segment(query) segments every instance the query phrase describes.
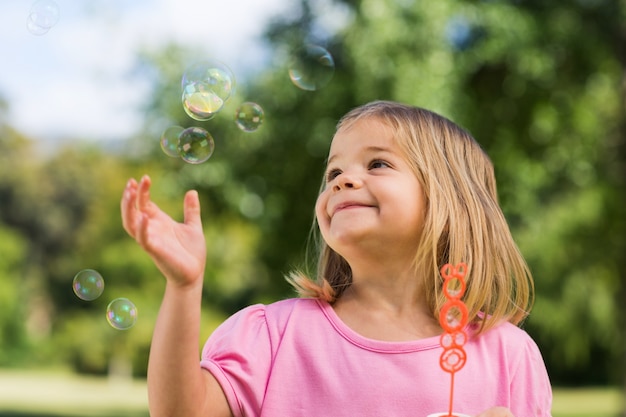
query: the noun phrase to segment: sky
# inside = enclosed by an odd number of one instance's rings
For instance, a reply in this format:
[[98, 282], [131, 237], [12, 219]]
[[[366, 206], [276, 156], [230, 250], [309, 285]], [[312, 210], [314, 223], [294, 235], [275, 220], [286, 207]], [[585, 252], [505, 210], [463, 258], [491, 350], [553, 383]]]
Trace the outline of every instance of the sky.
[[53, 141], [60, 138], [72, 138], [102, 140], [126, 139], [141, 127], [142, 117], [140, 106], [147, 99], [148, 83], [127, 76], [135, 63], [136, 52], [142, 48], [155, 48], [172, 41], [185, 45], [206, 47], [207, 58], [215, 58], [228, 64], [236, 75], [245, 67], [262, 64], [265, 54], [260, 37], [269, 19], [290, 10], [288, 0], [54, 0], [59, 10], [59, 22], [42, 35], [34, 35], [27, 29], [27, 20], [36, 0], [0, 0], [0, 100], [8, 103], [7, 124], [37, 141]]

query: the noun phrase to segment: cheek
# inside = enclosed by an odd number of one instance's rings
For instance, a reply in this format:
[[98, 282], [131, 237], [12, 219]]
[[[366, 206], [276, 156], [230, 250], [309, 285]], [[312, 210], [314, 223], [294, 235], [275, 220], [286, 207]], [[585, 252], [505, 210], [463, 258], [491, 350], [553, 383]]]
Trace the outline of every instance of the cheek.
[[323, 192], [318, 197], [316, 201], [315, 208], [315, 213], [317, 221], [319, 225], [320, 229], [326, 228], [329, 222], [329, 217], [327, 213], [327, 206], [328, 200], [327, 193]]

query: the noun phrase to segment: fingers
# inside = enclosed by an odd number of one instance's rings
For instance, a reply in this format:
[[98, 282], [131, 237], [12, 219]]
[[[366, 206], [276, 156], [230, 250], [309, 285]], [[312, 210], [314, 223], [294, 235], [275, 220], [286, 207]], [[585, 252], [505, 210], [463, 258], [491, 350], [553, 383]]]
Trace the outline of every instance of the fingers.
[[141, 179], [138, 186], [137, 195], [137, 206], [138, 210], [143, 212], [147, 212], [151, 209], [150, 192], [151, 180], [149, 176], [145, 175]]
[[151, 184], [150, 178], [144, 174], [139, 183], [132, 178], [128, 181], [122, 197], [121, 207], [123, 227], [131, 237], [132, 237], [144, 248], [148, 229], [147, 224], [150, 212], [154, 210], [154, 205], [150, 200], [150, 195], [149, 191]]
[[135, 231], [135, 226], [137, 216], [136, 209], [137, 181], [131, 178], [127, 183], [123, 193], [120, 205], [123, 227], [130, 235], [134, 237]]
[[[121, 200], [121, 208], [122, 220], [124, 228], [128, 233], [140, 243], [145, 242], [147, 230], [147, 222], [158, 214], [159, 209], [150, 199], [151, 178], [145, 174], [138, 183], [132, 178], [128, 181]], [[184, 223], [194, 227], [202, 228], [201, 217], [201, 212], [199, 198], [197, 191], [192, 190], [185, 193], [184, 204]]]
[[196, 226], [201, 226], [201, 212], [199, 199], [197, 191], [191, 190], [186, 193], [184, 200], [184, 223], [189, 225]]
[[150, 199], [150, 194], [149, 190], [151, 185], [151, 181], [148, 175], [144, 175], [139, 182], [132, 178], [128, 181], [121, 200], [121, 209], [123, 228], [133, 237], [138, 239], [138, 231], [141, 227], [140, 222], [143, 217], [142, 213], [150, 214], [150, 211], [154, 209]]

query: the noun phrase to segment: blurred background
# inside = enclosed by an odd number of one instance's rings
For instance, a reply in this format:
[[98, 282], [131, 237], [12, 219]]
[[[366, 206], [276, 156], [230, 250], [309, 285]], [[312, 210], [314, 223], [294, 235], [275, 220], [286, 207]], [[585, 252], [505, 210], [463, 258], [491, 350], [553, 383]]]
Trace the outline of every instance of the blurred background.
[[[626, 1], [616, 0], [337, 0], [206, 3], [198, 1], [83, 2], [57, 1], [61, 19], [44, 34], [29, 33], [27, 22], [33, 1], [2, 0], [0, 38], [0, 346], [0, 416], [147, 416], [144, 381], [152, 328], [164, 286], [163, 279], [148, 258], [122, 230], [118, 202], [127, 179], [149, 173], [154, 182], [153, 198], [168, 212], [181, 219], [183, 194], [192, 187], [200, 192], [209, 259], [204, 292], [203, 337], [207, 337], [224, 318], [249, 303], [270, 302], [295, 295], [282, 276], [305, 265], [313, 208], [335, 122], [349, 109], [375, 99], [397, 100], [437, 111], [470, 130], [495, 162], [502, 208], [536, 279], [536, 304], [524, 327], [540, 345], [555, 389], [554, 416], [625, 416], [626, 334], [626, 105]], [[230, 65], [236, 77], [236, 90], [217, 116], [203, 123], [190, 118], [181, 107], [181, 77], [188, 65], [203, 59], [218, 59]], [[160, 136], [167, 126], [201, 126], [215, 139], [215, 152], [207, 162], [194, 165], [166, 155], [160, 147]], [[300, 89], [288, 77], [292, 53], [306, 43], [322, 46], [332, 57], [332, 79], [320, 88]], [[108, 302], [120, 296], [134, 301], [140, 316], [129, 330], [114, 330], [104, 318]], [[98, 270], [105, 282], [104, 294], [92, 302], [79, 299], [72, 290], [72, 280], [80, 269]], [[262, 125], [251, 133], [238, 129], [232, 118], [238, 106], [247, 100], [259, 104], [265, 113]]]

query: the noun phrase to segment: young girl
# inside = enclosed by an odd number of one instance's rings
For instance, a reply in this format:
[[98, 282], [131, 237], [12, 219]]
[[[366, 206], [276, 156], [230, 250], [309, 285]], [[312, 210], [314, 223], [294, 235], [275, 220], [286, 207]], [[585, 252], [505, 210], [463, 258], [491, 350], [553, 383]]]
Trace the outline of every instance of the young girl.
[[189, 190], [184, 199], [184, 223], [175, 222], [149, 199], [150, 179], [129, 180], [121, 202], [123, 226], [149, 254], [166, 278], [165, 293], [154, 332], [148, 371], [148, 388], [152, 417], [241, 416], [293, 417], [301, 416], [364, 417], [402, 416], [421, 417], [449, 410], [450, 376], [439, 367], [441, 332], [437, 313], [445, 301], [439, 269], [445, 264], [467, 263], [465, 302], [469, 312], [467, 363], [455, 376], [454, 410], [462, 414], [496, 417], [551, 416], [551, 387], [538, 346], [517, 326], [529, 313], [533, 286], [531, 275], [511, 236], [498, 204], [492, 163], [472, 137], [454, 123], [432, 112], [396, 103], [379, 101], [354, 109], [340, 121], [330, 149], [327, 168], [315, 210], [322, 239], [316, 281], [294, 272], [289, 278], [302, 297], [247, 307], [226, 320], [207, 340], [198, 364], [199, 322], [206, 249], [197, 193]]

